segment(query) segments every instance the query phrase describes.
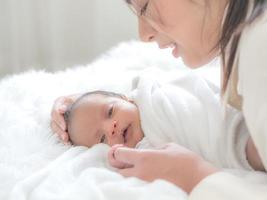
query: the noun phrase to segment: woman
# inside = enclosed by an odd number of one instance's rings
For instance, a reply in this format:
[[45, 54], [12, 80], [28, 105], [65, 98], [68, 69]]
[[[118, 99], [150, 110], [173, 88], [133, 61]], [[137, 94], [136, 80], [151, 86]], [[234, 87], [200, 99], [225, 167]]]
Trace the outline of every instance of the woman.
[[[139, 30], [141, 39], [146, 42], [156, 41], [160, 48], [173, 48], [173, 56], [181, 57], [186, 65], [191, 68], [196, 68], [211, 61], [215, 56], [220, 56], [222, 60], [222, 98], [228, 104], [238, 109], [243, 113], [252, 138], [251, 147], [254, 142], [262, 160], [265, 170], [267, 167], [267, 90], [263, 87], [267, 85], [267, 21], [266, 0], [127, 0], [127, 2], [137, 15], [139, 20]], [[125, 176], [135, 176], [148, 181], [152, 181], [159, 178], [167, 180], [182, 188], [190, 194], [189, 199], [202, 199], [206, 198], [221, 199], [267, 199], [267, 186], [257, 181], [253, 182], [221, 171], [194, 153], [180, 146], [174, 144], [170, 144], [162, 149], [141, 151], [139, 150], [120, 147], [115, 150], [114, 155], [117, 160], [129, 164], [130, 168], [120, 169], [120, 173]], [[68, 141], [68, 136], [65, 131], [65, 126], [62, 116], [65, 106], [76, 96], [59, 98], [56, 102], [52, 114], [52, 129], [62, 137], [64, 141]]]

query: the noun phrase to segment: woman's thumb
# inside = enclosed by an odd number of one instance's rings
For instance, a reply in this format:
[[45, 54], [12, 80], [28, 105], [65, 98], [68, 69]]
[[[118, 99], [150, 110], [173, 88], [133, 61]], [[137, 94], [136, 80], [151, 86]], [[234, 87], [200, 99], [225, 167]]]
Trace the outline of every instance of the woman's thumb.
[[131, 148], [123, 147], [119, 147], [114, 150], [114, 159], [118, 161], [126, 164], [130, 167], [133, 167], [139, 160], [141, 156], [141, 154], [140, 150]]

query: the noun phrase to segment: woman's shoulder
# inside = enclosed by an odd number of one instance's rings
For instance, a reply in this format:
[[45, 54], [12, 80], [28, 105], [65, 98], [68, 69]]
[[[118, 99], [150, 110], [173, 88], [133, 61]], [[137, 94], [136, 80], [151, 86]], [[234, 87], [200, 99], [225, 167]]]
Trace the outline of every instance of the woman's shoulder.
[[245, 29], [242, 35], [240, 42], [239, 50], [240, 54], [238, 63], [238, 86], [239, 92], [242, 97], [243, 101], [242, 109], [245, 119], [253, 140], [258, 150], [261, 157], [265, 159], [265, 166], [267, 169], [267, 150], [266, 152], [267, 141], [262, 138], [267, 138], [267, 125], [266, 121], [267, 117], [267, 92], [265, 88], [267, 84], [267, 12], [265, 12], [250, 25]]
[[[257, 49], [254, 48], [262, 47], [266, 48], [267, 46], [267, 42], [266, 44], [267, 38], [267, 11], [266, 11], [263, 13], [252, 22], [251, 24], [247, 25], [243, 31], [240, 43], [241, 48], [240, 49], [241, 52], [244, 51], [252, 52]], [[247, 48], [242, 48], [242, 47], [246, 47]]]
[[266, 76], [267, 72], [267, 12], [265, 12], [256, 19], [248, 26], [244, 29], [239, 45], [238, 70], [238, 93], [242, 96], [243, 102], [242, 111], [248, 106], [248, 101], [250, 105], [257, 105], [256, 101], [265, 101], [265, 93], [261, 88], [267, 84], [267, 80]]
[[[267, 11], [264, 12], [248, 25], [247, 25], [243, 31], [242, 36], [241, 42], [245, 43], [252, 42], [251, 39], [256, 39], [255, 37], [259, 38], [258, 39], [257, 41], [259, 41], [261, 39], [265, 39], [267, 36]], [[261, 36], [260, 37], [260, 38], [257, 37]]]

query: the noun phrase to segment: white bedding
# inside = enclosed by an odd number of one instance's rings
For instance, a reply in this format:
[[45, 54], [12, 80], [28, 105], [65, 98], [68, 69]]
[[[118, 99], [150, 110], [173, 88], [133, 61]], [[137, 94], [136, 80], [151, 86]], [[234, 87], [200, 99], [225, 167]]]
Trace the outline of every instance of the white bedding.
[[[106, 152], [108, 147], [104, 145], [98, 145], [91, 149], [80, 147], [72, 147], [61, 144], [58, 139], [51, 131], [49, 125], [51, 107], [56, 97], [62, 95], [85, 92], [89, 90], [101, 89], [124, 93], [129, 93], [133, 77], [137, 76], [143, 69], [149, 67], [160, 68], [162, 72], [160, 79], [165, 80], [179, 73], [184, 73], [188, 70], [178, 61], [172, 58], [167, 51], [163, 52], [154, 45], [147, 45], [137, 42], [124, 43], [113, 49], [93, 63], [87, 66], [82, 66], [53, 74], [42, 71], [33, 71], [3, 79], [0, 83], [0, 180], [0, 199], [32, 199], [36, 200], [43, 199], [91, 199], [95, 200], [110, 199], [185, 199], [185, 194], [178, 188], [164, 181], [158, 181], [149, 184], [134, 178], [126, 179], [109, 169], [106, 162]], [[208, 68], [198, 71], [218, 84], [218, 68]]]
[[20, 199], [26, 200], [53, 199], [71, 200], [72, 199], [102, 199], [122, 199], [132, 200], [139, 199], [160, 199], [164, 200], [185, 199], [186, 195], [176, 187], [164, 181], [158, 181], [148, 184], [135, 178], [126, 179], [118, 174], [107, 169], [109, 168], [106, 162], [106, 154], [108, 147], [104, 145], [97, 145], [89, 150], [87, 148], [79, 147], [71, 148], [46, 167], [17, 184], [13, 190], [9, 199], [15, 200]]
[[244, 120], [241, 112], [228, 108], [227, 111], [227, 120], [225, 120], [223, 107], [220, 98], [220, 90], [214, 84], [193, 72], [187, 72], [185, 75], [177, 74], [175, 78], [168, 81], [158, 81], [157, 78], [163, 72], [154, 70], [146, 70], [138, 77], [134, 81], [134, 89], [131, 95], [139, 109], [141, 118], [141, 124], [146, 138], [137, 146], [140, 148], [150, 146], [150, 148], [158, 147], [171, 142], [181, 145], [195, 152], [206, 160], [222, 168], [251, 169], [246, 158], [246, 143], [248, 138], [248, 134], [243, 122]]

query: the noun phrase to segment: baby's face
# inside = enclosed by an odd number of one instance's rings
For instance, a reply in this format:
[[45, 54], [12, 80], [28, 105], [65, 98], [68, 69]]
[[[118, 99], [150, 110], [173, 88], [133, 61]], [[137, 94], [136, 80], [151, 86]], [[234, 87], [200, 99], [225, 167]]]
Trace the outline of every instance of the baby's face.
[[112, 97], [106, 96], [99, 94], [95, 94], [87, 97], [81, 103], [74, 111], [72, 115], [71, 124], [70, 136], [73, 144], [77, 145], [81, 145], [85, 146], [90, 147], [95, 144], [100, 143], [105, 143], [111, 146], [115, 144], [123, 144], [129, 147], [135, 147], [138, 142], [142, 140], [143, 134], [140, 123], [139, 112], [137, 106], [131, 102], [127, 100], [122, 99], [118, 97]]

